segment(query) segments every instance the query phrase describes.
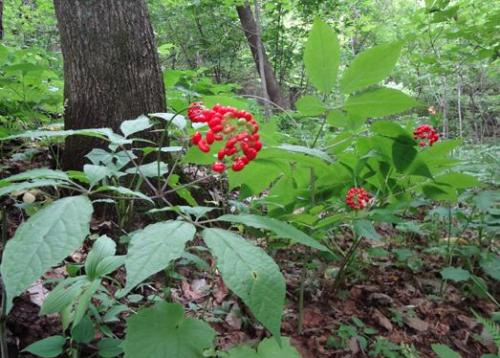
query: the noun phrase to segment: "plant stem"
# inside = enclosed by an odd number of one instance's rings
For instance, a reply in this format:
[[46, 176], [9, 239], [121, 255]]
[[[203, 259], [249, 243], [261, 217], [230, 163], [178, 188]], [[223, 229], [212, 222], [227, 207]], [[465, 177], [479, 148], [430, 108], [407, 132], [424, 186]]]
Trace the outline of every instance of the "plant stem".
[[351, 263], [352, 261], [353, 256], [355, 252], [361, 243], [362, 241], [362, 236], [357, 236], [354, 232], [354, 241], [348, 252], [346, 254], [339, 270], [335, 279], [335, 281], [333, 287], [333, 294], [335, 294], [342, 283], [345, 270], [346, 270]]
[[304, 309], [304, 294], [306, 275], [306, 268], [305, 266], [302, 270], [302, 271], [299, 289], [299, 296], [298, 317], [298, 334], [301, 335], [303, 331]]
[[[451, 240], [452, 218], [451, 204], [448, 207], [448, 219], [447, 240], [447, 256], [446, 258], [447, 266], [451, 266], [453, 257], [452, 253]], [[446, 286], [447, 280], [445, 279], [441, 281], [440, 290], [440, 296], [443, 296]]]

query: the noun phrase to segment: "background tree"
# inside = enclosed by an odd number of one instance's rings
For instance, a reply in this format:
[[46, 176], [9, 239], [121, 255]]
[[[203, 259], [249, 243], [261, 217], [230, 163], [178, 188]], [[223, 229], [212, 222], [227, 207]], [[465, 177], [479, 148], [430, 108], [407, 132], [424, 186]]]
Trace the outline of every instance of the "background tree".
[[243, 5], [239, 5], [236, 7], [240, 21], [252, 53], [257, 69], [259, 73], [265, 89], [264, 91], [271, 101], [282, 107], [286, 107], [283, 95], [272, 66], [269, 60], [263, 43], [261, 39], [259, 24], [257, 23], [249, 3], [247, 2]]
[[[66, 129], [109, 127], [116, 130], [123, 120], [131, 119], [145, 113], [164, 112], [166, 107], [164, 87], [153, 32], [145, 2], [141, 0], [132, 2], [127, 0], [78, 0], [72, 1], [54, 0], [55, 7], [61, 39], [61, 47], [64, 60], [65, 102], [64, 120]], [[84, 162], [84, 157], [95, 145], [95, 140], [75, 137], [67, 140], [62, 163], [65, 168], [81, 168]]]
[[4, 33], [3, 24], [3, 0], [0, 0], [0, 40], [4, 39], [3, 38], [3, 31]]

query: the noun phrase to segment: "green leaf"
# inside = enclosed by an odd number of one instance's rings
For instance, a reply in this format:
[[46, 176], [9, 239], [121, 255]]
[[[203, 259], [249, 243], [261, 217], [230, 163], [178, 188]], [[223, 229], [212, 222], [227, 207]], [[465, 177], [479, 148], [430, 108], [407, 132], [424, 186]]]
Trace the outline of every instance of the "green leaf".
[[99, 341], [97, 345], [99, 352], [99, 356], [105, 358], [113, 358], [118, 356], [123, 353], [123, 349], [121, 347], [122, 341], [118, 339], [110, 338], [104, 338]]
[[424, 195], [429, 198], [438, 201], [446, 201], [455, 202], [457, 199], [457, 197], [455, 189], [447, 185], [426, 184], [422, 188]]
[[377, 83], [385, 79], [392, 71], [395, 66], [400, 54], [402, 44], [399, 42], [386, 44], [378, 45], [357, 55], [345, 72], [340, 82], [340, 88], [343, 93], [348, 94], [363, 88]]
[[414, 146], [415, 145], [405, 143], [401, 141], [395, 140], [392, 146], [392, 157], [394, 165], [398, 172], [403, 173], [412, 163], [416, 157], [418, 153]]
[[337, 79], [337, 75], [340, 59], [340, 47], [335, 33], [326, 23], [319, 19], [316, 19], [311, 30], [307, 41], [305, 45], [304, 58], [305, 69], [312, 84], [320, 91], [324, 93], [330, 92], [335, 84]]
[[273, 218], [248, 214], [242, 214], [238, 215], [225, 215], [221, 216], [216, 220], [242, 224], [256, 228], [270, 230], [279, 237], [292, 240], [292, 242], [300, 244], [323, 251], [329, 251], [329, 249], [308, 235], [289, 224]]
[[120, 128], [120, 129], [126, 138], [132, 134], [142, 131], [149, 128], [153, 125], [150, 121], [148, 117], [144, 115], [142, 115], [137, 118], [133, 120], [126, 120], [121, 123]]
[[132, 234], [130, 244], [125, 262], [127, 277], [126, 287], [121, 291], [120, 296], [124, 296], [134, 287], [150, 276], [164, 269], [174, 260], [180, 257], [184, 251], [185, 245], [188, 241], [192, 240], [196, 231], [195, 227], [191, 224], [181, 221], [168, 221], [150, 225]]
[[182, 306], [178, 304], [161, 302], [152, 307], [140, 310], [139, 312], [127, 320], [127, 327], [126, 338], [123, 344], [123, 348], [125, 353], [125, 358], [163, 358], [167, 357], [176, 358], [196, 358], [203, 357], [204, 350], [212, 348], [215, 333], [208, 323], [192, 318], [185, 318]]
[[223, 355], [224, 358], [283, 358], [302, 358], [296, 349], [296, 348], [291, 345], [289, 337], [281, 337], [281, 348], [278, 344], [275, 339], [267, 338], [262, 341], [258, 346], [256, 351], [250, 347], [245, 345], [243, 346], [233, 348]]
[[34, 169], [30, 170], [2, 179], [0, 183], [7, 182], [19, 181], [23, 180], [42, 179], [55, 179], [68, 181], [69, 179], [68, 175], [62, 171], [45, 168]]
[[485, 257], [481, 259], [480, 264], [481, 269], [486, 273], [493, 278], [498, 281], [500, 281], [500, 256], [494, 255], [496, 254], [492, 254], [488, 257]]
[[93, 245], [92, 249], [87, 256], [85, 263], [85, 272], [91, 281], [93, 279], [96, 277], [96, 269], [98, 265], [104, 258], [115, 255], [116, 249], [116, 243], [111, 239], [105, 235], [103, 235], [96, 240]]
[[3, 255], [3, 259], [0, 268], [7, 295], [7, 312], [11, 307], [12, 299], [21, 293], [45, 272], [53, 266], [58, 264], [81, 246], [84, 240], [89, 233], [89, 225], [93, 209], [89, 199], [85, 196], [75, 196], [58, 200], [38, 211], [18, 228], [13, 238], [7, 242]]
[[127, 173], [132, 174], [140, 175], [139, 173], [147, 177], [157, 177], [162, 176], [168, 172], [168, 165], [165, 163], [155, 161], [150, 163], [142, 165], [138, 167], [133, 167], [126, 170]]
[[[327, 121], [330, 126], [338, 128], [345, 128], [353, 130], [357, 129], [363, 125], [366, 119], [360, 116], [349, 114], [345, 112], [338, 110], [333, 110], [328, 113], [327, 117]], [[343, 132], [344, 136], [348, 132]]]
[[446, 345], [442, 344], [432, 344], [431, 346], [433, 351], [434, 351], [439, 358], [461, 358], [461, 355], [452, 350], [451, 348]]
[[235, 293], [250, 309], [256, 318], [276, 337], [280, 337], [281, 318], [284, 306], [285, 292], [285, 281], [276, 263], [260, 248], [253, 245], [240, 236], [230, 231], [219, 229], [205, 229], [202, 233], [205, 242], [216, 258], [217, 266], [227, 287]]
[[480, 182], [473, 176], [461, 173], [454, 172], [456, 173], [450, 173], [438, 176], [435, 179], [436, 182], [446, 184], [451, 186], [457, 189], [463, 189], [480, 186]]
[[308, 116], [316, 116], [320, 115], [325, 112], [325, 107], [321, 100], [314, 96], [307, 95], [299, 98], [295, 104], [298, 111], [302, 114]]
[[93, 186], [104, 178], [113, 176], [115, 172], [113, 172], [110, 168], [103, 166], [91, 164], [85, 164], [83, 168], [83, 171], [91, 186]]
[[95, 192], [110, 191], [116, 192], [122, 195], [136, 197], [145, 200], [149, 202], [154, 203], [152, 199], [149, 198], [149, 197], [142, 193], [137, 191], [134, 191], [125, 187], [107, 186], [102, 186]]
[[355, 231], [357, 235], [364, 237], [371, 240], [380, 240], [381, 236], [377, 233], [374, 227], [370, 221], [369, 220], [359, 219], [361, 220], [356, 220], [354, 223], [354, 231]]
[[182, 130], [186, 127], [187, 123], [187, 122], [184, 116], [179, 114], [171, 113], [152, 113], [154, 114], [150, 114], [150, 116], [163, 119], [168, 122], [173, 124], [177, 127]]
[[297, 145], [286, 144], [282, 144], [277, 147], [276, 148], [287, 151], [296, 153], [300, 153], [309, 155], [320, 158], [323, 160], [331, 163], [333, 160], [327, 153], [320, 150]]
[[82, 276], [75, 278], [68, 278], [59, 283], [48, 295], [43, 304], [39, 315], [43, 315], [62, 312], [67, 307], [75, 301], [77, 297], [81, 295], [82, 292], [89, 283], [86, 277]]
[[102, 260], [97, 266], [96, 271], [95, 273], [97, 277], [102, 277], [111, 273], [118, 269], [121, 266], [125, 263], [125, 256], [110, 256], [112, 257], [107, 257]]
[[57, 186], [65, 183], [60, 181], [49, 179], [40, 179], [33, 182], [22, 182], [0, 187], [0, 197], [4, 195], [19, 191], [27, 190], [28, 189], [41, 187], [48, 186]]
[[361, 116], [365, 118], [371, 117], [374, 118], [400, 113], [410, 109], [418, 105], [418, 102], [411, 97], [398, 90], [389, 88], [380, 88], [349, 97], [344, 105], [346, 111], [352, 114]]
[[78, 343], [86, 344], [90, 342], [94, 339], [95, 335], [95, 329], [92, 321], [86, 314], [80, 321], [76, 326], [71, 329], [71, 335], [72, 339]]
[[66, 341], [63, 336], [52, 336], [43, 339], [32, 344], [25, 348], [22, 352], [28, 352], [43, 358], [50, 358], [57, 357], [63, 353], [63, 349]]
[[470, 279], [470, 273], [469, 271], [459, 267], [449, 267], [442, 269], [440, 273], [444, 280], [451, 280], [455, 282], [459, 282], [466, 281]]

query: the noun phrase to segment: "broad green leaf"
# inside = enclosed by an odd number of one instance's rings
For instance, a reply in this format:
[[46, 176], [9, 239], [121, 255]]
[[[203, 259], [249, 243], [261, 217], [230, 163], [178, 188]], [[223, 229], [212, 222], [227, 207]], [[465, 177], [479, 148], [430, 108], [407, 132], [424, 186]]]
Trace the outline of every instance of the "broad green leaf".
[[4, 195], [19, 191], [35, 188], [47, 186], [56, 186], [66, 183], [60, 181], [49, 179], [39, 179], [32, 182], [23, 182], [15, 183], [8, 185], [0, 187], [0, 197]]
[[72, 328], [71, 333], [71, 338], [75, 341], [79, 343], [86, 344], [90, 342], [94, 339], [95, 335], [95, 330], [94, 325], [91, 319], [86, 315], [81, 319], [79, 323]]
[[52, 358], [57, 357], [63, 353], [66, 340], [64, 336], [52, 336], [43, 339], [32, 344], [25, 348], [22, 352], [28, 352], [43, 358]]
[[270, 230], [279, 237], [292, 240], [292, 242], [297, 243], [323, 251], [328, 251], [330, 250], [308, 235], [289, 224], [273, 218], [248, 214], [243, 214], [239, 215], [225, 215], [221, 216], [216, 220], [242, 224], [256, 228]]
[[25, 180], [40, 179], [51, 179], [66, 180], [64, 181], [70, 180], [68, 176], [64, 171], [54, 170], [46, 168], [37, 168], [39, 169], [34, 169], [23, 172], [0, 180], [0, 183], [5, 182], [9, 182]]
[[39, 315], [43, 315], [61, 312], [80, 296], [82, 292], [89, 283], [85, 276], [80, 276], [75, 278], [68, 278], [59, 283], [48, 295], [44, 301]]
[[[328, 113], [327, 117], [327, 121], [330, 126], [338, 128], [345, 128], [353, 130], [357, 129], [363, 125], [366, 119], [364, 117], [347, 113], [339, 110], [333, 110]], [[343, 132], [344, 136], [347, 132]]]
[[371, 126], [373, 132], [382, 136], [391, 138], [396, 139], [400, 142], [409, 144], [416, 145], [416, 143], [411, 134], [401, 126], [398, 122], [387, 120], [379, 120], [374, 122]]
[[435, 178], [435, 181], [439, 183], [443, 183], [451, 186], [457, 189], [463, 189], [480, 186], [480, 182], [473, 176], [461, 173], [455, 172], [441, 175]]
[[480, 266], [483, 271], [493, 278], [498, 281], [500, 281], [500, 256], [493, 254], [490, 255], [482, 258], [480, 262]]
[[107, 186], [102, 186], [97, 189], [96, 192], [111, 191], [115, 192], [122, 195], [127, 196], [136, 197], [145, 200], [149, 202], [154, 203], [153, 200], [144, 194], [140, 192], [134, 191], [125, 187]]
[[333, 160], [327, 153], [322, 151], [318, 149], [310, 148], [302, 146], [296, 145], [286, 144], [282, 144], [275, 148], [277, 148], [283, 150], [292, 152], [305, 154], [320, 158], [325, 161], [330, 163], [334, 161]]
[[444, 185], [426, 184], [422, 188], [424, 195], [429, 198], [438, 201], [445, 201], [456, 202], [457, 198], [456, 190], [448, 185]]
[[167, 206], [162, 208], [154, 209], [149, 210], [148, 213], [152, 214], [160, 212], [172, 211], [186, 214], [190, 215], [195, 216], [196, 219], [199, 219], [207, 214], [212, 211], [220, 209], [221, 208], [216, 207], [194, 206], [196, 207], [186, 206], [175, 206], [173, 207]]
[[127, 169], [126, 172], [130, 174], [141, 175], [141, 174], [147, 177], [158, 177], [162, 176], [168, 172], [168, 165], [163, 162], [157, 163], [159, 162], [155, 161], [150, 163]]
[[83, 171], [91, 186], [93, 186], [104, 178], [113, 176], [115, 172], [112, 171], [112, 170], [105, 166], [90, 164], [85, 164], [83, 168]]
[[257, 351], [246, 345], [233, 348], [222, 354], [222, 358], [282, 358], [302, 358], [296, 349], [296, 348], [291, 345], [289, 337], [281, 337], [281, 347], [277, 343], [275, 339], [269, 338], [264, 339], [257, 347]]
[[179, 114], [171, 113], [152, 113], [154, 114], [150, 114], [150, 116], [163, 119], [168, 122], [173, 124], [177, 127], [182, 130], [186, 127], [187, 123], [187, 122], [184, 116]]
[[285, 281], [276, 263], [260, 248], [253, 245], [240, 236], [230, 231], [219, 229], [205, 229], [202, 234], [205, 242], [216, 258], [217, 266], [227, 287], [235, 293], [250, 309], [255, 317], [259, 321], [276, 337], [280, 337], [281, 318], [284, 306], [285, 292]]
[[363, 88], [377, 83], [385, 79], [393, 70], [400, 55], [401, 47], [401, 42], [392, 43], [379, 45], [365, 51], [357, 55], [345, 72], [340, 82], [340, 88], [343, 93], [348, 94]]
[[330, 92], [336, 83], [338, 70], [340, 59], [340, 47], [335, 33], [326, 23], [319, 19], [316, 19], [310, 32], [307, 41], [305, 45], [304, 58], [305, 69], [312, 84], [320, 91], [324, 93]]
[[389, 88], [380, 88], [352, 96], [350, 96], [345, 103], [344, 107], [347, 112], [367, 118], [370, 117], [375, 118], [400, 113], [408, 110], [418, 105], [418, 102], [411, 97], [398, 90]]
[[196, 230], [193, 225], [182, 221], [167, 221], [150, 225], [132, 234], [130, 244], [125, 262], [127, 277], [126, 287], [120, 293], [121, 298], [137, 285], [150, 276], [164, 269], [174, 260], [180, 257], [184, 251], [186, 243], [193, 239]]
[[96, 272], [95, 271], [97, 277], [102, 277], [111, 273], [118, 269], [121, 266], [125, 263], [125, 256], [110, 256], [112, 257], [107, 257], [105, 258], [97, 265]]
[[359, 219], [361, 220], [356, 220], [354, 223], [354, 231], [355, 231], [357, 235], [364, 237], [371, 240], [379, 240], [381, 239], [380, 235], [376, 232], [375, 228], [369, 220]]
[[7, 306], [9, 311], [12, 303], [12, 299], [24, 291], [33, 282], [51, 267], [60, 263], [66, 257], [79, 248], [89, 233], [89, 225], [93, 209], [89, 199], [85, 196], [75, 196], [58, 200], [38, 211], [18, 228], [13, 238], [6, 244], [0, 269], [7, 294]]
[[413, 144], [405, 143], [401, 141], [395, 140], [392, 146], [392, 155], [393, 163], [397, 171], [401, 173], [405, 171], [411, 165], [413, 161], [416, 157], [418, 152], [417, 151]]
[[459, 267], [449, 267], [442, 269], [440, 273], [444, 280], [451, 280], [455, 282], [459, 282], [466, 281], [470, 279], [470, 273], [469, 271]]
[[307, 96], [300, 97], [295, 104], [298, 111], [302, 114], [308, 116], [316, 116], [320, 115], [325, 112], [325, 107], [323, 103], [322, 103], [320, 99], [314, 96], [306, 95]]
[[451, 348], [446, 345], [442, 344], [433, 344], [431, 345], [432, 349], [436, 354], [438, 358], [461, 358], [461, 355], [452, 350]]
[[104, 259], [111, 256], [115, 255], [116, 249], [116, 243], [111, 239], [105, 235], [103, 235], [96, 240], [93, 245], [92, 249], [87, 256], [85, 263], [85, 272], [91, 281], [93, 279], [96, 277], [96, 270], [99, 263]]
[[122, 340], [111, 338], [102, 338], [97, 344], [97, 345], [99, 352], [99, 356], [105, 358], [113, 358], [118, 356], [123, 353], [123, 349], [121, 348], [122, 342]]
[[101, 280], [95, 280], [90, 282], [83, 290], [81, 294], [77, 298], [74, 303], [74, 307], [71, 307], [71, 319], [66, 322], [63, 322], [63, 327], [64, 329], [68, 328], [65, 325], [72, 321], [72, 327], [76, 327], [83, 318], [87, 312], [90, 303], [92, 298], [96, 292], [101, 286]]
[[191, 318], [185, 318], [182, 306], [174, 303], [161, 302], [150, 308], [146, 308], [141, 310], [127, 320], [127, 329], [125, 341], [122, 346], [125, 353], [125, 358], [196, 358], [203, 357], [203, 351], [213, 347], [213, 341], [215, 337], [215, 331], [211, 328], [209, 324], [203, 321]]
[[120, 128], [120, 129], [126, 138], [127, 137], [135, 133], [140, 132], [151, 127], [153, 125], [147, 116], [143, 115], [142, 115], [137, 118], [132, 120], [126, 120], [121, 123]]

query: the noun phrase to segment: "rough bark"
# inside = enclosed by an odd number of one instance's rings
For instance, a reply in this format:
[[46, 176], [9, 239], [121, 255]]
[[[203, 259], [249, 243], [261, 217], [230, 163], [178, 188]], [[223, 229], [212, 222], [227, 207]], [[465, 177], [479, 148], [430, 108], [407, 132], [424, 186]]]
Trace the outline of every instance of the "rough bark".
[[[245, 5], [240, 5], [236, 7], [240, 21], [242, 27], [248, 42], [259, 74], [261, 78], [265, 83], [269, 98], [274, 103], [282, 107], [286, 107], [286, 103], [282, 94], [281, 89], [277, 80], [271, 64], [265, 50], [264, 44], [260, 40], [258, 28], [250, 6], [247, 2]], [[259, 48], [261, 48], [264, 70], [262, 75], [260, 68]]]
[[[153, 29], [150, 23], [146, 3], [142, 0], [54, 0], [55, 9], [59, 27], [64, 65], [65, 129], [72, 129], [110, 127], [116, 131], [122, 121], [135, 118], [142, 114], [165, 111], [165, 93], [161, 70], [155, 44]], [[78, 169], [82, 167], [85, 155], [97, 144], [95, 140], [82, 137], [69, 137], [66, 141], [62, 162], [64, 169]]]

